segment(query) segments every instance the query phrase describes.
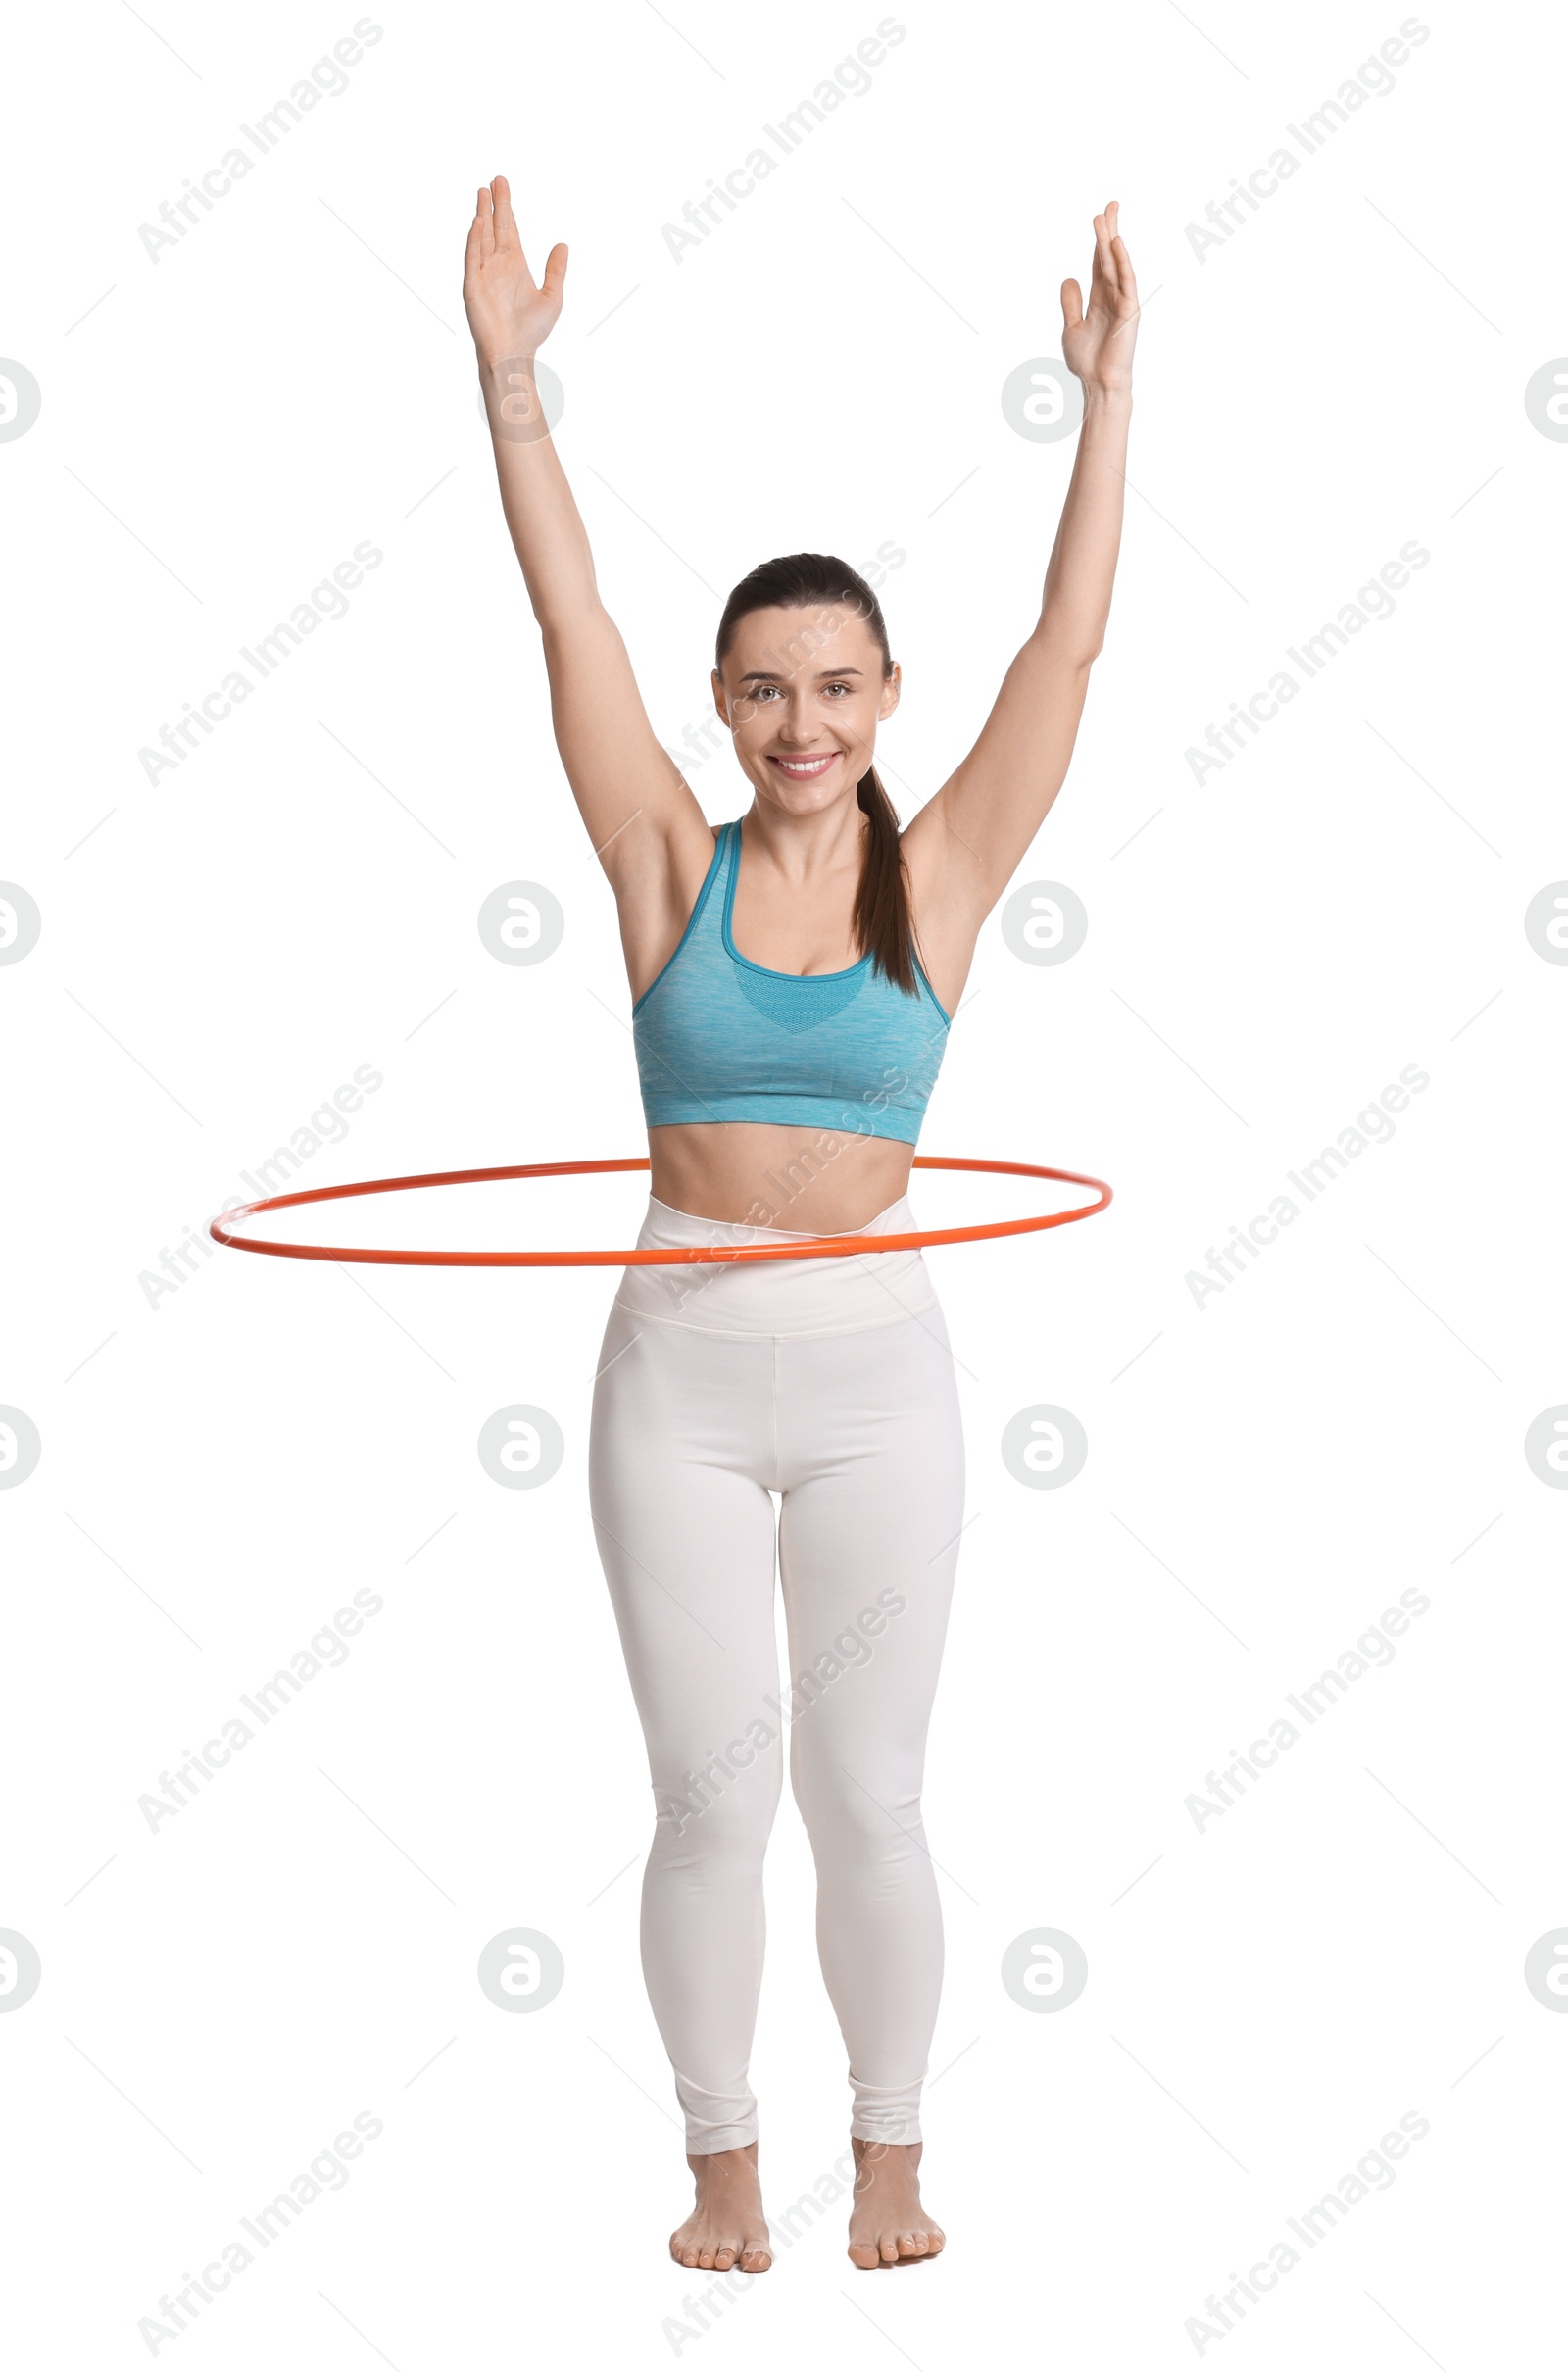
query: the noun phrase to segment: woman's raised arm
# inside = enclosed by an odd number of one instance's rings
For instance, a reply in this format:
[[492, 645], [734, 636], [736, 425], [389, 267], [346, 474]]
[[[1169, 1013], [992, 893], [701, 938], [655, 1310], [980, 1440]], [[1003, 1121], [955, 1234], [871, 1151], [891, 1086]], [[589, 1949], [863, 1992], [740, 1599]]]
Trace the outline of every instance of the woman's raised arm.
[[657, 904], [667, 875], [672, 837], [692, 842], [704, 866], [712, 841], [696, 799], [652, 730], [621, 636], [600, 600], [588, 538], [541, 408], [534, 373], [535, 356], [562, 310], [568, 249], [559, 242], [550, 252], [542, 284], [535, 282], [523, 254], [505, 177], [479, 189], [466, 255], [463, 297], [475, 343], [504, 511], [543, 640], [558, 748], [593, 846], [618, 896], [649, 892]]
[[1062, 785], [1076, 738], [1092, 665], [1103, 642], [1119, 547], [1138, 300], [1131, 261], [1117, 227], [1118, 206], [1114, 201], [1095, 221], [1096, 248], [1088, 307], [1075, 279], [1062, 284], [1064, 362], [1083, 384], [1084, 410], [1074, 466], [1045, 578], [1040, 620], [1011, 663], [985, 725], [969, 753], [906, 828], [902, 843], [931, 934], [972, 935], [1005, 888]]

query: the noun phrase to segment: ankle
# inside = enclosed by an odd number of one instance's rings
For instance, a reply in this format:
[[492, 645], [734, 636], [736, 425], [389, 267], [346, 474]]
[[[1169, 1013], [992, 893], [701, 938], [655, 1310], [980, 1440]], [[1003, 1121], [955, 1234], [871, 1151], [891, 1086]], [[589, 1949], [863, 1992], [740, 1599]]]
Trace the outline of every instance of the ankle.
[[688, 2153], [687, 2164], [698, 2179], [720, 2179], [745, 2172], [756, 2175], [758, 2144], [754, 2143], [719, 2151], [704, 2153]]

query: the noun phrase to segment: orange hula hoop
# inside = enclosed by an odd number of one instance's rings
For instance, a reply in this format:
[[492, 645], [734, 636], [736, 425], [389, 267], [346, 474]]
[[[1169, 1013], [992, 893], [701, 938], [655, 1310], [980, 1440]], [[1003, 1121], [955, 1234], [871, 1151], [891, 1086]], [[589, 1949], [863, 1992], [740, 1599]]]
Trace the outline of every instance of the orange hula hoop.
[[1112, 1188], [1102, 1180], [1058, 1168], [991, 1160], [915, 1155], [914, 1168], [979, 1171], [1063, 1182], [1094, 1189], [1098, 1199], [1078, 1207], [1042, 1215], [957, 1228], [880, 1235], [821, 1236], [786, 1245], [718, 1245], [654, 1249], [561, 1251], [417, 1251], [292, 1243], [241, 1235], [231, 1224], [263, 1211], [402, 1190], [514, 1179], [649, 1170], [649, 1157], [624, 1158], [479, 1168], [388, 1178], [287, 1193], [247, 1203], [208, 1221], [208, 1232], [218, 1243], [236, 1250], [278, 1257], [345, 1262], [445, 1266], [545, 1266], [687, 1264], [826, 1257], [907, 1250], [1044, 1230], [1096, 1215], [1112, 1202]]

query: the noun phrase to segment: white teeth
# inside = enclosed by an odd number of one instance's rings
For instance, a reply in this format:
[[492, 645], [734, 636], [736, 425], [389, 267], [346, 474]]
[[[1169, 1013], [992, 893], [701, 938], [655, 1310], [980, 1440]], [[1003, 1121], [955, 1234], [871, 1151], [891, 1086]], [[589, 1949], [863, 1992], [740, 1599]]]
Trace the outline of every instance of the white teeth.
[[831, 762], [834, 753], [820, 759], [796, 762], [780, 759], [773, 761], [786, 771], [794, 773], [812, 773], [820, 771]]

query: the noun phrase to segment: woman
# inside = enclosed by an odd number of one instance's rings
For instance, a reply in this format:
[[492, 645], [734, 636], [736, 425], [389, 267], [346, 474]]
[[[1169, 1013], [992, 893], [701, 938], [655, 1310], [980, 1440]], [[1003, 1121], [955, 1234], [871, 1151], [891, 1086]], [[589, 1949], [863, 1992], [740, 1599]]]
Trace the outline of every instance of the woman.
[[[675, 2073], [697, 2203], [668, 2246], [683, 2266], [761, 2272], [772, 2262], [757, 2169], [757, 2112], [746, 2077], [762, 1963], [762, 1855], [782, 1785], [783, 1734], [817, 1870], [819, 1959], [849, 2052], [856, 2178], [848, 2253], [863, 2269], [930, 2258], [945, 2237], [921, 2202], [919, 2100], [940, 1991], [943, 1928], [919, 1813], [922, 1761], [963, 1519], [963, 1446], [946, 1324], [919, 1252], [627, 1268], [611, 1310], [595, 1389], [589, 1456], [592, 1515], [650, 1757], [657, 1818], [642, 1899], [642, 1956], [651, 2003]], [[970, 754], [903, 831], [872, 766], [876, 730], [901, 696], [880, 609], [862, 578], [828, 555], [798, 555], [757, 568], [730, 595], [718, 631], [712, 694], [753, 795], [744, 816], [714, 830], [650, 726], [618, 631], [601, 604], [585, 532], [538, 404], [533, 358], [562, 311], [567, 250], [558, 243], [537, 285], [521, 252], [506, 179], [479, 190], [464, 277], [507, 519], [544, 641], [558, 748], [617, 905], [649, 1139], [652, 1191], [638, 1248], [914, 1231], [906, 1190], [919, 1125], [984, 919], [1002, 896], [1062, 784], [1107, 617], [1120, 532], [1137, 291], [1113, 202], [1098, 217], [1090, 301], [1063, 283], [1063, 356], [1085, 391], [1075, 466], [1045, 581], [1042, 607]], [[773, 1639], [774, 1492], [792, 1675], [781, 1692]]]

